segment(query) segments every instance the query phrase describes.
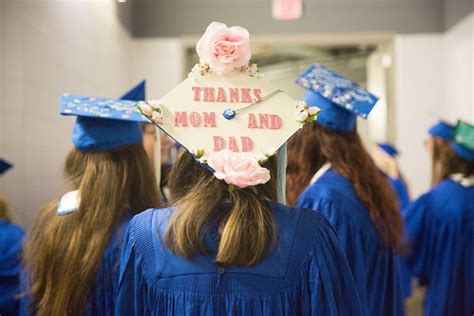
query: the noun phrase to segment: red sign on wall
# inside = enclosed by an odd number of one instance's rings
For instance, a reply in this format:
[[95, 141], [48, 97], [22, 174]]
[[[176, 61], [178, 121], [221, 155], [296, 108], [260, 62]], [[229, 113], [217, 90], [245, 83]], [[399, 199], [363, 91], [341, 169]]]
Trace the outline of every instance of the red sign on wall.
[[272, 9], [274, 19], [281, 20], [293, 20], [298, 19], [302, 17], [302, 0], [273, 0], [273, 4]]

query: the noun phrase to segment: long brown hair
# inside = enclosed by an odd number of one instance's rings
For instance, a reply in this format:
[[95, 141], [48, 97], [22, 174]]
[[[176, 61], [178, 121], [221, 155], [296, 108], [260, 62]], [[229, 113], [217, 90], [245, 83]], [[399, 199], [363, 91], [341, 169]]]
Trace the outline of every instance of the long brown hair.
[[456, 154], [451, 146], [450, 142], [438, 138], [433, 139], [432, 168], [432, 186], [436, 186], [440, 182], [453, 174], [461, 174], [466, 177], [474, 175], [474, 162], [466, 160]]
[[307, 124], [290, 140], [288, 148], [287, 189], [288, 200], [291, 205], [295, 204], [299, 196], [308, 185], [315, 172], [326, 162], [330, 162], [332, 170], [349, 179], [352, 184], [357, 196], [368, 210], [368, 214], [378, 233], [384, 246], [400, 250], [400, 241], [403, 228], [402, 220], [394, 191], [383, 177], [364, 147], [356, 130], [345, 133], [332, 130], [317, 123]]
[[57, 202], [53, 201], [43, 209], [35, 223], [25, 247], [24, 266], [29, 275], [31, 287], [26, 294], [31, 296], [30, 313], [38, 315], [83, 315], [87, 306], [89, 292], [108, 242], [118, 226], [129, 216], [151, 207], [158, 207], [160, 202], [155, 179], [150, 164], [141, 143], [124, 146], [116, 149], [96, 152], [85, 152], [75, 149], [70, 152], [65, 162], [65, 173], [75, 189], [79, 190], [81, 199], [78, 212], [64, 216], [56, 216]]
[[[169, 248], [177, 254], [186, 258], [191, 258], [198, 254], [209, 255], [209, 250], [205, 247], [202, 238], [208, 225], [217, 222], [221, 236], [216, 259], [216, 263], [222, 266], [238, 265], [243, 266], [251, 266], [262, 260], [275, 240], [276, 232], [274, 216], [267, 199], [276, 200], [276, 185], [275, 181], [276, 169], [276, 161], [272, 157], [265, 166], [270, 169], [272, 177], [268, 183], [256, 186], [255, 190], [247, 188], [235, 190], [231, 195], [224, 182], [214, 177], [211, 173], [199, 166], [192, 156], [182, 149], [176, 159], [169, 177], [169, 187], [171, 195], [171, 202], [177, 207], [168, 225], [165, 237], [165, 242]], [[231, 203], [227, 209], [223, 206], [227, 200]]]

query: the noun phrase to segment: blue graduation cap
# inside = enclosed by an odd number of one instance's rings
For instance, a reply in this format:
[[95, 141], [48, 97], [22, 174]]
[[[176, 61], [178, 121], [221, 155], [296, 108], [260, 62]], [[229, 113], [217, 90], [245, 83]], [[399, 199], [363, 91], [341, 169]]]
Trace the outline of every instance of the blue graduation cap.
[[2, 158], [0, 158], [0, 175], [2, 175], [3, 174], [13, 166], [10, 162], [7, 161]]
[[321, 109], [317, 122], [327, 127], [338, 131], [349, 132], [355, 128], [357, 115], [365, 119], [377, 102], [378, 98], [359, 85], [352, 81], [319, 64], [314, 64], [301, 75], [297, 78], [296, 83], [305, 88], [308, 89], [304, 97], [309, 107], [316, 106]]
[[453, 136], [452, 147], [456, 154], [468, 161], [474, 162], [474, 125], [461, 121], [459, 121], [454, 129]]
[[384, 151], [386, 153], [392, 157], [397, 157], [399, 153], [398, 152], [396, 148], [392, 145], [388, 143], [377, 143], [378, 147]]
[[440, 138], [444, 140], [449, 141], [452, 139], [454, 131], [455, 126], [447, 122], [440, 120], [440, 121], [429, 128], [428, 133], [431, 136]]
[[111, 149], [135, 143], [142, 142], [142, 132], [140, 123], [148, 122], [135, 107], [136, 103], [145, 99], [145, 82], [143, 81], [126, 93], [119, 99], [104, 98], [63, 94], [61, 97], [61, 115], [73, 115], [77, 117], [73, 130], [71, 138], [76, 148], [87, 151]]

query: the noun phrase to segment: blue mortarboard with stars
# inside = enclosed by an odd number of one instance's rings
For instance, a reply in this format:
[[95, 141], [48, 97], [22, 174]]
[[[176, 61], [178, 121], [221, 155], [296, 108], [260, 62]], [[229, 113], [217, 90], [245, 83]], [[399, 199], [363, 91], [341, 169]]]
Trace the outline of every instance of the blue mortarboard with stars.
[[398, 152], [398, 151], [392, 144], [388, 143], [379, 143], [377, 144], [380, 149], [381, 149], [386, 153], [392, 157], [397, 157], [399, 153]]
[[11, 168], [12, 168], [13, 165], [9, 162], [2, 158], [0, 158], [0, 175], [4, 174], [5, 172]]
[[445, 121], [440, 120], [440, 121], [435, 124], [429, 128], [428, 133], [430, 135], [433, 137], [437, 137], [442, 139], [448, 141], [452, 140], [453, 135], [455, 126]]
[[148, 122], [135, 107], [137, 102], [145, 100], [145, 82], [143, 81], [123, 95], [120, 99], [104, 98], [63, 94], [61, 98], [61, 107], [60, 114], [77, 116], [72, 135], [72, 141], [77, 149], [88, 151], [105, 150], [140, 142], [142, 141], [142, 132], [140, 123]]
[[458, 121], [458, 122], [454, 130], [453, 136], [452, 147], [456, 154], [466, 160], [470, 161], [474, 161], [474, 125], [462, 121]]
[[327, 127], [338, 131], [349, 132], [355, 128], [357, 115], [365, 119], [377, 102], [378, 98], [359, 85], [350, 80], [319, 64], [312, 64], [301, 76], [297, 78], [296, 83], [305, 88], [308, 89], [304, 97], [309, 107], [316, 106], [321, 109], [317, 122]]

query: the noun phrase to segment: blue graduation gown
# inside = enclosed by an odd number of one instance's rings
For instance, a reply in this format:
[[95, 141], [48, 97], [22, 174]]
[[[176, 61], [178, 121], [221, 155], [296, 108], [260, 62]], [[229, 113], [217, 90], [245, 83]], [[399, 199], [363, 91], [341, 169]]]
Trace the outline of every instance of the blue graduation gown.
[[405, 182], [402, 178], [392, 178], [387, 176], [387, 179], [389, 183], [395, 192], [397, 196], [399, 203], [401, 211], [402, 210], [406, 208], [410, 201], [408, 190], [407, 186]]
[[0, 220], [0, 315], [18, 315], [19, 302], [15, 297], [19, 292], [19, 280], [21, 256], [21, 252], [24, 240], [25, 232], [20, 226], [12, 224], [3, 220]]
[[[114, 315], [115, 301], [115, 295], [118, 283], [120, 254], [123, 239], [128, 223], [131, 219], [130, 215], [123, 223], [118, 226], [115, 232], [112, 236], [106, 248], [94, 282], [91, 287], [86, 315], [91, 316], [93, 315], [100, 316]], [[23, 297], [20, 301], [20, 315], [31, 315], [27, 312], [27, 308], [29, 301], [29, 297]], [[22, 274], [22, 290], [27, 290], [26, 278]], [[64, 215], [67, 216], [74, 216], [72, 215]]]
[[324, 215], [334, 227], [337, 232], [350, 265], [358, 291], [361, 303], [364, 310], [364, 315], [404, 315], [403, 294], [400, 279], [400, 264], [393, 250], [383, 248], [378, 234], [368, 215], [368, 211], [356, 195], [351, 182], [346, 178], [329, 169], [311, 185], [305, 190], [298, 200], [297, 206], [310, 208]]
[[361, 315], [361, 309], [354, 283], [348, 264], [333, 229], [322, 216], [305, 209], [293, 209], [276, 203], [272, 203], [278, 229], [278, 237], [275, 247], [263, 261], [251, 267], [241, 267], [235, 266], [223, 268], [217, 267], [214, 261], [219, 238], [217, 228], [209, 229], [204, 238], [204, 242], [213, 251], [211, 256], [196, 256], [192, 261], [176, 255], [164, 245], [163, 239], [173, 208], [165, 209], [152, 209], [135, 216], [128, 228], [122, 255], [116, 313], [122, 315], [249, 315]]
[[422, 284], [427, 286], [424, 308], [425, 315], [474, 315], [474, 186], [464, 187], [458, 183], [451, 180], [443, 180], [437, 186], [414, 202], [406, 211], [404, 215], [406, 240], [411, 249], [411, 254], [405, 261], [407, 271], [413, 276], [418, 278]]

